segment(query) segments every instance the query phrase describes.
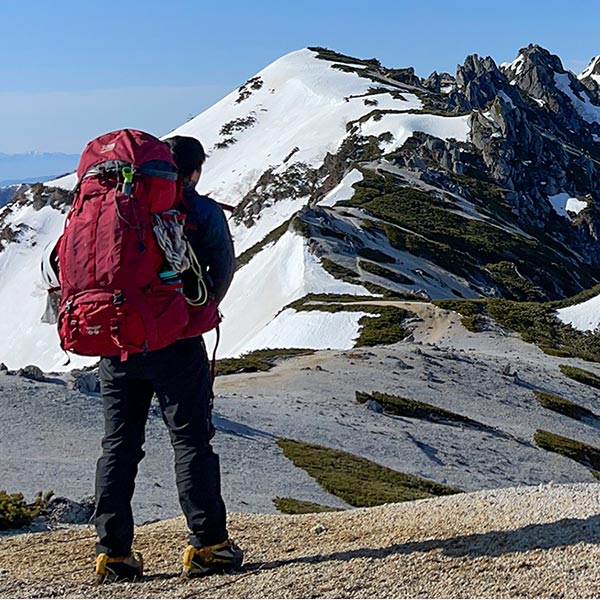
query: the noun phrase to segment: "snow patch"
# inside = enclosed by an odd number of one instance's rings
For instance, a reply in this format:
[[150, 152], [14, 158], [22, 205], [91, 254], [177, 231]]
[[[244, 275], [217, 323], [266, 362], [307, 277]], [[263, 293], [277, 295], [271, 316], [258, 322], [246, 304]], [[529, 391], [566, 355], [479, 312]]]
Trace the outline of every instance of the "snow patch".
[[360, 332], [359, 320], [364, 316], [373, 316], [369, 313], [361, 312], [338, 312], [334, 313], [315, 311], [309, 312], [286, 309], [265, 327], [253, 340], [252, 345], [255, 349], [278, 348], [351, 349]]
[[[267, 247], [236, 273], [231, 287], [221, 307], [224, 315], [224, 320], [221, 327], [222, 341], [219, 347], [219, 356], [237, 356], [260, 347], [262, 330], [271, 322], [282, 309], [292, 302], [310, 293], [327, 293], [373, 296], [365, 287], [337, 280], [324, 269], [317, 258], [310, 253], [305, 239], [289, 230], [275, 243]], [[321, 343], [335, 348], [335, 339], [329, 340], [325, 333]], [[281, 337], [281, 345], [286, 346], [285, 338]]]
[[508, 104], [509, 104], [513, 109], [515, 106], [512, 100], [505, 92], [501, 90], [498, 95]]
[[514, 77], [520, 75], [523, 71], [525, 64], [525, 57], [523, 54], [519, 54], [515, 60], [511, 62], [502, 63], [501, 68], [509, 70]]
[[235, 241], [235, 251], [238, 256], [248, 249], [262, 240], [271, 232], [282, 225], [301, 209], [307, 203], [308, 197], [293, 199], [290, 198], [273, 203], [269, 206], [264, 204], [260, 212], [255, 218], [254, 222], [249, 228], [243, 222], [235, 223], [232, 219], [230, 222], [230, 227], [233, 238]]
[[388, 142], [382, 142], [381, 146], [384, 152], [391, 152], [401, 147], [409, 137], [418, 131], [446, 140], [452, 138], [458, 141], [466, 142], [470, 130], [468, 122], [469, 115], [457, 117], [448, 117], [426, 114], [406, 114], [384, 113], [379, 121], [371, 119], [360, 125], [360, 133], [365, 136], [378, 136], [390, 132], [394, 138]]
[[582, 331], [596, 331], [600, 325], [600, 294], [582, 303], [561, 309], [557, 310], [555, 314], [559, 320], [566, 324], [570, 325], [576, 329]]
[[583, 119], [589, 123], [600, 122], [600, 106], [597, 106], [591, 103], [587, 94], [583, 93], [583, 99], [577, 96], [571, 87], [570, 82], [570, 77], [568, 73], [555, 73], [554, 77], [558, 89], [568, 96], [577, 112]]
[[587, 202], [573, 197], [566, 193], [559, 193], [548, 198], [552, 206], [557, 214], [570, 220], [572, 218], [570, 213], [574, 213], [577, 214], [589, 206]]
[[353, 196], [355, 191], [353, 185], [363, 180], [363, 175], [358, 169], [353, 169], [350, 173], [346, 174], [340, 183], [327, 194], [318, 204], [321, 206], [326, 206], [330, 207], [341, 201], [350, 200]]
[[67, 190], [68, 191], [74, 189], [77, 183], [77, 173], [72, 173], [56, 179], [47, 181], [43, 183], [44, 186], [49, 187], [55, 187]]

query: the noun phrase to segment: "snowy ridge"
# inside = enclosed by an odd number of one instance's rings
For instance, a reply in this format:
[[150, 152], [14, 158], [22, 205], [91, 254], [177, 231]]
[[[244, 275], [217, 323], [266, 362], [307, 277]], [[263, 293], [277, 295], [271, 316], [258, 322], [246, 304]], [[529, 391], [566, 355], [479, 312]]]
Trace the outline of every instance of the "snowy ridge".
[[[401, 85], [377, 83], [356, 73], [334, 69], [330, 61], [318, 59], [314, 51], [303, 49], [284, 56], [267, 67], [206, 111], [172, 131], [166, 136], [189, 135], [200, 139], [209, 155], [198, 191], [236, 207], [265, 173], [284, 174], [293, 166], [318, 170], [328, 154], [335, 154], [349, 134], [351, 124], [355, 133], [365, 136], [388, 135], [381, 143], [382, 150], [389, 152], [399, 147], [417, 130], [443, 139], [452, 138], [465, 142], [469, 131], [468, 116], [452, 117], [425, 114], [421, 99]], [[290, 303], [309, 293], [337, 293], [371, 295], [364, 287], [337, 280], [323, 269], [303, 238], [290, 232], [267, 246], [236, 274], [232, 287], [222, 307], [224, 319], [219, 356], [231, 356], [271, 345], [323, 348], [349, 348], [359, 332], [360, 313], [296, 313], [282, 310]], [[308, 196], [269, 199], [268, 193], [250, 224], [232, 219], [230, 225], [238, 255], [252, 247], [310, 203]], [[355, 169], [321, 200], [321, 205], [329, 206], [352, 197], [354, 184], [362, 179], [362, 174]], [[72, 190], [77, 178], [72, 174], [45, 184]], [[61, 368], [53, 353], [48, 352], [44, 368]], [[375, 108], [383, 114], [379, 119], [365, 118]]]
[[[369, 112], [369, 107], [364, 105], [364, 97], [374, 85], [370, 80], [331, 68], [330, 63], [316, 59], [314, 52], [304, 49], [287, 55], [276, 61], [251, 79], [259, 89], [251, 90], [247, 98], [240, 101], [240, 93], [237, 89], [200, 115], [176, 129], [168, 135], [188, 135], [201, 139], [210, 156], [201, 185], [202, 190], [218, 200], [236, 205], [269, 167], [284, 169], [291, 164], [301, 162], [313, 167], [320, 167], [327, 152], [334, 154], [347, 134], [346, 125]], [[376, 96], [380, 110], [412, 110], [422, 108], [419, 99], [412, 94], [405, 94], [405, 100], [395, 100], [382, 85], [382, 92]], [[255, 118], [254, 124], [225, 136], [221, 132], [224, 125], [249, 117]], [[218, 148], [217, 144], [232, 137], [237, 141], [225, 148]], [[297, 149], [288, 163], [283, 162], [296, 147]]]

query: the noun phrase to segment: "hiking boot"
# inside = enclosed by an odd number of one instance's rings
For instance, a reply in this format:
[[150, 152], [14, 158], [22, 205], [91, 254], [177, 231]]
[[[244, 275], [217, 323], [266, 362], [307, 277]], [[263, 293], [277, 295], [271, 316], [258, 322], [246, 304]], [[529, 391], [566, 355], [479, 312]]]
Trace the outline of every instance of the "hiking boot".
[[230, 540], [227, 540], [219, 544], [198, 549], [191, 545], [186, 548], [183, 557], [183, 577], [200, 577], [216, 573], [221, 573], [236, 570], [240, 568], [243, 561], [243, 551]]
[[96, 566], [95, 570], [97, 583], [103, 583], [125, 581], [135, 581], [140, 579], [143, 574], [143, 560], [142, 555], [138, 552], [133, 552], [125, 557], [110, 557], [106, 554], [102, 553], [96, 556]]

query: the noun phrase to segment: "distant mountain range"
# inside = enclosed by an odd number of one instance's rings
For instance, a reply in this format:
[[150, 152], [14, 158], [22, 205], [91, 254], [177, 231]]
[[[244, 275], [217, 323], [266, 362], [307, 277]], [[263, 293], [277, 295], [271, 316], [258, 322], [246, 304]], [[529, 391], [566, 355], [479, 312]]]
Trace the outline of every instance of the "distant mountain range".
[[15, 154], [0, 153], [0, 186], [6, 186], [24, 183], [31, 183], [47, 181], [60, 175], [74, 170], [77, 165], [79, 158], [78, 154], [38, 152], [28, 152]]

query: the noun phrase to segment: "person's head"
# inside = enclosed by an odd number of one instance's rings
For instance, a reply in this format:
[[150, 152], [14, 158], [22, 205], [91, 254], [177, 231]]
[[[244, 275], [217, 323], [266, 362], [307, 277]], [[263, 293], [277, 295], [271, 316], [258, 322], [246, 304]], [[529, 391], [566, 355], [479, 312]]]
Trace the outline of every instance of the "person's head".
[[171, 150], [175, 164], [179, 172], [185, 179], [193, 183], [197, 183], [200, 177], [202, 166], [205, 161], [206, 157], [202, 144], [196, 138], [185, 136], [174, 136], [164, 141], [169, 145]]

